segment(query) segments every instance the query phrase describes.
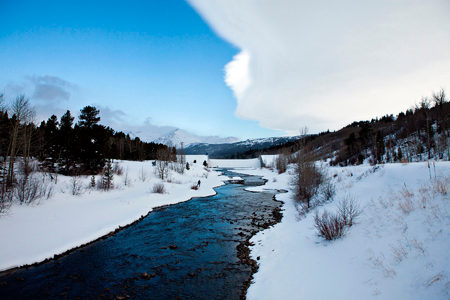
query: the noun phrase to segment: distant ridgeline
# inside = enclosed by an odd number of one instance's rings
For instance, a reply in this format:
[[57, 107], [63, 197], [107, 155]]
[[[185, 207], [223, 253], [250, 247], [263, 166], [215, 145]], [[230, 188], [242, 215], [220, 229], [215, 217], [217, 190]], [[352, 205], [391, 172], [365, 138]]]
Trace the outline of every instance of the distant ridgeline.
[[355, 122], [337, 131], [332, 132], [328, 131], [313, 135], [249, 140], [230, 144], [194, 144], [184, 149], [186, 154], [204, 154], [208, 153], [211, 158], [255, 158], [262, 154], [278, 154], [291, 155], [299, 151], [317, 160], [330, 158], [332, 165], [360, 164], [367, 159], [371, 163], [377, 163], [403, 161], [419, 161], [431, 158], [449, 160], [449, 128], [450, 104], [442, 89], [439, 93], [434, 94], [431, 101], [424, 98], [416, 107], [400, 113], [396, 117], [389, 115], [369, 121], [363, 121]]
[[100, 124], [99, 110], [91, 106], [86, 106], [81, 110], [78, 123], [74, 125], [74, 118], [69, 110], [58, 120], [57, 116], [53, 115], [46, 121], [37, 126], [31, 122], [31, 118], [24, 117], [24, 112], [32, 112], [27, 99], [19, 97], [12, 103], [9, 117], [7, 109], [0, 109], [0, 150], [3, 162], [7, 161], [8, 157], [14, 162], [14, 157], [35, 157], [41, 162], [41, 168], [49, 172], [56, 172], [68, 175], [77, 174], [95, 174], [102, 170], [105, 164], [105, 159], [146, 160], [155, 159], [158, 149], [168, 150], [167, 146], [160, 144], [143, 142], [137, 137], [132, 139], [129, 135], [119, 131], [117, 132], [110, 128]]

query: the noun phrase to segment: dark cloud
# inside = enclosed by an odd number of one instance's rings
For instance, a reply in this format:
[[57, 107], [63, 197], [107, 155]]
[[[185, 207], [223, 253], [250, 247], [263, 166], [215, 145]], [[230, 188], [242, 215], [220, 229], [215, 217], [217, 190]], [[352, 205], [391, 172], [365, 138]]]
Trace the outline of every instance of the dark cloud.
[[34, 75], [32, 76], [26, 76], [24, 81], [20, 82], [9, 82], [4, 88], [5, 95], [9, 97], [15, 97], [22, 94], [31, 97], [31, 99], [36, 100], [42, 103], [51, 103], [56, 104], [62, 102], [66, 102], [70, 100], [73, 93], [79, 89], [76, 85], [56, 76], [44, 75]]
[[46, 76], [34, 76], [27, 78], [32, 85], [33, 90], [32, 94], [32, 98], [40, 100], [49, 101], [67, 101], [71, 98], [71, 93], [75, 87], [73, 84], [61, 78], [54, 76], [44, 75]]

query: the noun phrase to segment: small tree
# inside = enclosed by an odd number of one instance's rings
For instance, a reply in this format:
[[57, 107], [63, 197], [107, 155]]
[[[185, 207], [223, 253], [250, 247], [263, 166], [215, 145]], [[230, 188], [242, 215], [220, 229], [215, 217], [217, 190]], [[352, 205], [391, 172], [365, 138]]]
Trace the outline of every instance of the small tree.
[[90, 186], [91, 188], [95, 188], [96, 186], [96, 184], [95, 175], [92, 175], [90, 181]]
[[156, 167], [155, 171], [157, 176], [162, 180], [166, 179], [169, 173], [169, 165], [171, 158], [172, 155], [169, 149], [170, 148], [162, 148], [157, 150], [156, 157], [157, 155]]
[[109, 190], [113, 188], [113, 181], [112, 183], [113, 177], [113, 169], [112, 164], [110, 159], [108, 159], [104, 168], [104, 173], [102, 177], [101, 188], [105, 190]]
[[186, 170], [190, 170], [190, 166], [188, 162], [186, 164]]
[[319, 169], [315, 166], [314, 162], [304, 157], [299, 157], [296, 168], [295, 185], [296, 194], [295, 196], [297, 200], [305, 204], [308, 211], [311, 206], [311, 200], [318, 190], [322, 182], [323, 178], [322, 174]]

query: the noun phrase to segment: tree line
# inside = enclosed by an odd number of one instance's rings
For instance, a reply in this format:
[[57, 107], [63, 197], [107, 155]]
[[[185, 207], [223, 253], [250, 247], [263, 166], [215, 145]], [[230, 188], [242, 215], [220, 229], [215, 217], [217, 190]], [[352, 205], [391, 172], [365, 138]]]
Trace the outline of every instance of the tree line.
[[248, 151], [240, 155], [247, 157], [255, 157], [261, 154], [280, 154], [286, 161], [285, 165], [293, 154], [300, 152], [314, 160], [327, 159], [331, 158], [330, 165], [349, 165], [360, 164], [367, 160], [373, 164], [391, 162], [405, 162], [420, 161], [432, 158], [446, 160], [450, 159], [449, 135], [450, 117], [450, 103], [443, 89], [429, 97], [424, 97], [413, 107], [396, 115], [391, 114], [368, 121], [356, 121], [337, 131], [327, 131], [316, 134], [303, 134], [299, 140], [261, 150]]
[[35, 113], [28, 99], [23, 96], [19, 96], [7, 106], [4, 96], [0, 94], [0, 160], [1, 174], [0, 179], [2, 195], [10, 187], [16, 184], [16, 171], [18, 160], [22, 164], [21, 171], [26, 174], [32, 161], [38, 161], [40, 170], [50, 173], [57, 173], [67, 175], [88, 175], [97, 174], [102, 171], [108, 159], [139, 160], [147, 160], [156, 159], [159, 151], [169, 152], [174, 151], [165, 145], [142, 141], [137, 137], [133, 138], [129, 135], [100, 124], [100, 112], [95, 106], [87, 106], [81, 109], [76, 124], [73, 114], [69, 109], [59, 118], [55, 115], [37, 125], [33, 122]]

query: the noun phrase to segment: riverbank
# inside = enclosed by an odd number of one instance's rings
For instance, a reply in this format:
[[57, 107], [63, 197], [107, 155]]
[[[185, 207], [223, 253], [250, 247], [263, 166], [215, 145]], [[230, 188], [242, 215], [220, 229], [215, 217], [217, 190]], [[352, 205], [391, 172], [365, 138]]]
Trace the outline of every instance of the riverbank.
[[374, 167], [367, 165], [347, 167], [331, 167], [326, 170], [337, 190], [334, 200], [318, 208], [319, 212], [336, 210], [337, 203], [342, 199], [349, 196], [357, 200], [362, 210], [360, 217], [341, 239], [329, 242], [318, 236], [314, 227], [315, 210], [303, 217], [299, 216], [289, 184], [293, 175], [292, 168], [282, 175], [268, 169], [238, 170], [241, 173], [264, 176], [268, 181], [265, 186], [248, 188], [251, 190], [276, 189], [290, 189], [287, 194], [278, 194], [276, 198], [285, 202], [283, 209], [283, 218], [280, 223], [255, 235], [251, 240], [251, 257], [259, 262], [259, 270], [254, 276], [254, 281], [247, 293], [247, 299], [447, 299], [450, 292], [448, 282], [450, 275], [450, 241], [448, 220], [450, 215], [448, 196], [443, 190], [449, 187], [450, 162], [439, 162], [430, 171], [426, 163], [387, 164]]
[[[28, 268], [22, 268], [0, 275], [0, 298], [10, 298], [27, 299], [32, 298], [59, 299], [63, 298], [102, 299], [174, 299], [178, 298], [191, 299], [245, 299], [244, 293], [256, 262], [251, 261], [248, 256], [249, 239], [257, 232], [269, 226], [281, 218], [276, 214], [281, 204], [273, 199], [272, 192], [260, 193], [246, 192], [245, 188], [264, 184], [264, 180], [257, 176], [244, 175], [244, 184], [227, 184], [217, 188], [215, 196], [194, 198], [189, 201], [156, 208], [146, 217], [132, 226], [127, 227], [112, 235], [73, 252], [61, 258]], [[237, 175], [225, 169], [223, 174], [231, 178]]]
[[[168, 179], [163, 182], [155, 174], [155, 168], [150, 161], [140, 162], [120, 161], [120, 166], [123, 170], [122, 175], [114, 175], [114, 189], [107, 192], [89, 188], [91, 177], [77, 177], [77, 184], [80, 188], [78, 195], [72, 195], [73, 185], [73, 178], [59, 175], [57, 179], [57, 184], [52, 184], [53, 194], [49, 199], [43, 199], [31, 205], [22, 205], [14, 204], [4, 213], [0, 217], [0, 239], [3, 243], [0, 247], [0, 271], [6, 270], [43, 261], [98, 239], [134, 222], [151, 212], [153, 208], [185, 201], [195, 197], [203, 197], [215, 194], [214, 187], [222, 185], [228, 178], [215, 171], [206, 170], [203, 166], [201, 161], [194, 163], [190, 161], [190, 170], [186, 170], [184, 174], [170, 172]], [[162, 194], [152, 192], [155, 184], [163, 184], [166, 192]], [[197, 190], [191, 189], [200, 179], [201, 185]], [[101, 180], [99, 176], [95, 180]]]

